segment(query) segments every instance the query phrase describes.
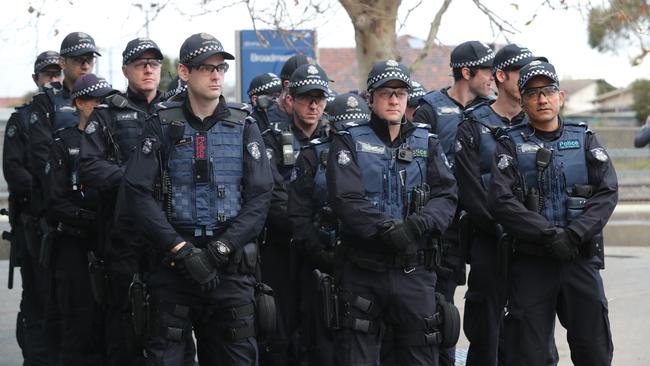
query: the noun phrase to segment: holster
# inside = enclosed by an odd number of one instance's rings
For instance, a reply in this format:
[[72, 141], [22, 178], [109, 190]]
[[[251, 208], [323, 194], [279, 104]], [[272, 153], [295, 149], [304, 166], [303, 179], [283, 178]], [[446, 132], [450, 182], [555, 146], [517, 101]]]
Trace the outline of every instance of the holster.
[[91, 288], [95, 301], [101, 306], [107, 305], [108, 281], [108, 276], [105, 264], [105, 262], [96, 256], [93, 251], [87, 253]]
[[266, 338], [275, 333], [277, 315], [275, 301], [273, 295], [273, 291], [271, 287], [263, 283], [259, 282], [255, 286], [256, 320], [258, 333], [258, 337], [262, 338]]
[[149, 334], [150, 318], [150, 299], [146, 285], [142, 280], [139, 273], [135, 273], [130, 285], [128, 294], [130, 307], [131, 320], [134, 336], [136, 343], [139, 347], [143, 346]]
[[257, 244], [252, 242], [245, 245], [241, 248], [237, 250], [232, 254], [225, 270], [230, 273], [255, 274], [258, 262], [258, 256], [259, 256]]
[[42, 238], [43, 233], [41, 231], [41, 227], [38, 218], [31, 215], [23, 211], [20, 216], [22, 222], [24, 227], [27, 253], [34, 258], [38, 258], [40, 251], [40, 245]]
[[54, 247], [54, 240], [59, 233], [51, 227], [50, 227], [44, 217], [39, 220], [39, 226], [40, 230], [43, 234], [41, 238], [40, 248], [39, 255], [39, 262], [44, 268], [49, 269], [52, 264], [52, 259]]
[[447, 301], [444, 295], [439, 293], [435, 293], [436, 299], [437, 314], [439, 315], [440, 321], [439, 330], [441, 335], [440, 346], [442, 348], [450, 348], [455, 346], [459, 338], [461, 323], [459, 311], [453, 303]]
[[588, 259], [594, 256], [598, 256], [602, 264], [600, 268], [604, 270], [604, 237], [602, 232], [597, 233], [590, 241], [581, 247], [580, 251], [581, 257]]
[[339, 316], [339, 302], [338, 295], [334, 280], [332, 276], [321, 272], [316, 268], [313, 273], [320, 300], [320, 309], [325, 327], [328, 329], [340, 329]]
[[504, 230], [501, 224], [496, 224], [495, 230], [497, 239], [497, 254], [496, 258], [497, 262], [497, 273], [503, 276], [507, 276], [510, 260], [512, 253], [512, 242], [510, 237]]

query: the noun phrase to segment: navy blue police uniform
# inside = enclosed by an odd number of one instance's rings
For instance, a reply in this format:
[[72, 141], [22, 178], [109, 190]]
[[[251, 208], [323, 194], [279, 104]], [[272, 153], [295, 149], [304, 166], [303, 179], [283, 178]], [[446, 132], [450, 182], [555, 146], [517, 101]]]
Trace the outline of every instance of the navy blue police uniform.
[[[272, 178], [262, 139], [256, 124], [243, 113], [227, 108], [225, 98], [221, 97], [214, 113], [202, 120], [194, 114], [188, 98], [181, 102], [165, 102], [156, 114], [147, 120], [140, 142], [132, 154], [125, 173], [126, 198], [137, 210], [133, 214], [134, 221], [154, 244], [159, 265], [153, 269], [148, 281], [153, 309], [151, 335], [146, 345], [147, 365], [188, 365], [187, 356], [193, 352], [192, 329], [197, 340], [198, 359], [200, 364], [257, 365], [258, 352], [255, 334], [254, 274], [257, 261], [256, 237], [261, 230], [269, 207]], [[218, 40], [209, 34], [201, 33], [189, 37], [181, 48], [181, 62], [188, 65], [198, 63], [214, 54], [220, 54], [229, 59], [235, 58], [225, 51]], [[187, 243], [172, 255], [171, 249], [183, 242]]]
[[[556, 315], [567, 330], [572, 361], [577, 365], [610, 365], [613, 352], [606, 299], [599, 269], [604, 268], [602, 230], [614, 210], [618, 197], [618, 185], [615, 171], [606, 150], [586, 125], [559, 120], [557, 131], [547, 132], [536, 130], [529, 124], [513, 127], [499, 139], [496, 149], [488, 200], [488, 204], [495, 218], [514, 239], [514, 254], [508, 275], [508, 302], [505, 319], [506, 365], [545, 365], [549, 347], [544, 347], [551, 339]], [[552, 65], [541, 61], [533, 61], [520, 70], [519, 89], [534, 76], [543, 75], [557, 84], [558, 78]]]
[[331, 140], [330, 136], [336, 128], [344, 123], [358, 121], [367, 122], [370, 113], [364, 99], [355, 94], [348, 93], [337, 96], [329, 107], [328, 117], [330, 133], [326, 136], [312, 140], [302, 150], [296, 161], [296, 179], [289, 185], [288, 213], [292, 223], [293, 237], [292, 245], [298, 253], [300, 268], [299, 278], [300, 284], [301, 343], [306, 350], [310, 365], [334, 365], [333, 331], [327, 328], [325, 324], [313, 271], [317, 269], [324, 273], [332, 274], [334, 266], [334, 251], [339, 241], [338, 232], [338, 222], [329, 203], [326, 179], [326, 169]]
[[[394, 329], [396, 341], [396, 355], [402, 364], [415, 365], [437, 365], [439, 336], [436, 318], [436, 277], [431, 240], [444, 232], [452, 219], [457, 199], [455, 181], [438, 139], [429, 133], [429, 125], [414, 124], [403, 119], [398, 137], [391, 142], [388, 130], [388, 122], [372, 114], [369, 122], [347, 124], [346, 129], [333, 135], [327, 166], [328, 190], [333, 211], [341, 221], [341, 241], [337, 254], [341, 260], [334, 272], [342, 302], [341, 327], [335, 334], [335, 363], [343, 365], [379, 364], [383, 322]], [[376, 63], [369, 76], [369, 90], [390, 80], [400, 80], [409, 85], [408, 70], [394, 60]], [[429, 195], [417, 208], [414, 213], [409, 212], [409, 202], [417, 191], [429, 188]]]

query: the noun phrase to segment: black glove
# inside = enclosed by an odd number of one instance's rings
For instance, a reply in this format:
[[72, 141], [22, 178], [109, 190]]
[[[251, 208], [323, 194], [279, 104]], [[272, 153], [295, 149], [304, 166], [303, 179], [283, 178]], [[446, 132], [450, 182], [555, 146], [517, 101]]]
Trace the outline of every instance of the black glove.
[[388, 221], [382, 224], [380, 231], [380, 238], [389, 248], [397, 252], [407, 254], [415, 253], [417, 251], [418, 241], [421, 238], [423, 231], [419, 226], [417, 222], [417, 215], [410, 215], [405, 221], [397, 220]]
[[173, 258], [176, 265], [183, 275], [188, 279], [199, 283], [205, 292], [212, 290], [217, 286], [219, 282], [216, 271], [207, 256], [206, 252], [196, 247], [187, 241], [184, 246], [180, 248]]
[[206, 249], [208, 256], [209, 260], [215, 268], [219, 269], [224, 267], [228, 263], [230, 255], [233, 251], [232, 246], [228, 243], [224, 241], [215, 241], [209, 243]]
[[579, 253], [578, 241], [575, 234], [567, 229], [555, 228], [555, 234], [547, 245], [547, 248], [553, 257], [562, 261], [573, 261]]

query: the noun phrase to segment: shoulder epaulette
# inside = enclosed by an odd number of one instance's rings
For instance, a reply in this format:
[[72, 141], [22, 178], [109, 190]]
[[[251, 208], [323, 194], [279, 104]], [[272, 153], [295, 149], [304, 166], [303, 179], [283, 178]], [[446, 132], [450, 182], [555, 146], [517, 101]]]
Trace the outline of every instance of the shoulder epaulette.
[[413, 125], [417, 128], [421, 128], [425, 129], [430, 130], [431, 128], [430, 124], [423, 123], [417, 122], [413, 122]]

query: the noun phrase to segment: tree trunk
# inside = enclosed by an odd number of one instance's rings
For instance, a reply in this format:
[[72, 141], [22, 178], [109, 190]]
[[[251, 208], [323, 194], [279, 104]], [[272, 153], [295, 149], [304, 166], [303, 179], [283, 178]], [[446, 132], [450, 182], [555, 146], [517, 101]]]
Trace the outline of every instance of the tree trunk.
[[351, 20], [355, 30], [356, 50], [358, 66], [359, 84], [359, 90], [365, 90], [367, 77], [373, 63], [381, 60], [390, 59], [396, 59], [395, 43], [396, 39], [396, 28], [397, 12], [401, 2], [396, 0], [340, 0], [341, 4], [348, 14]]

